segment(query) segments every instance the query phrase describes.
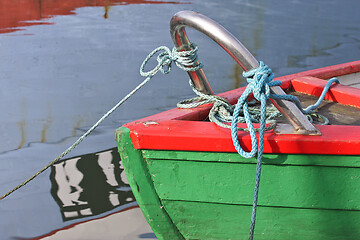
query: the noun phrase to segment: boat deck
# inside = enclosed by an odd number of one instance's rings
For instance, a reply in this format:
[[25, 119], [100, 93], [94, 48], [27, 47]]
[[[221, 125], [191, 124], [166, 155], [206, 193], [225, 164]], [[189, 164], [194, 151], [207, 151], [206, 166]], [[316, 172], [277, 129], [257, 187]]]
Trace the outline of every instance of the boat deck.
[[[327, 100], [323, 100], [322, 104], [314, 111], [324, 116], [329, 119], [329, 124], [334, 125], [353, 125], [360, 126], [360, 113], [359, 108], [346, 105]], [[297, 92], [292, 91], [287, 93], [298, 97], [301, 103], [304, 108], [317, 102], [318, 97]], [[313, 119], [315, 124], [321, 124], [321, 120], [317, 119]], [[281, 122], [281, 120], [286, 121], [282, 116], [277, 121]], [[359, 86], [360, 88], [360, 83]]]
[[[324, 100], [317, 110], [315, 111], [328, 118], [331, 125], [353, 125], [360, 126], [360, 113], [359, 108], [346, 105], [327, 100]], [[360, 89], [360, 72], [345, 75], [337, 77], [341, 84], [353, 87]], [[300, 100], [304, 108], [315, 103], [318, 98], [314, 96], [305, 94], [289, 90], [288, 94], [296, 95]], [[313, 119], [315, 124], [319, 124], [322, 122], [318, 122], [317, 119]]]
[[360, 72], [355, 73], [346, 75], [345, 75], [338, 77], [339, 80], [341, 84], [342, 84], [353, 87], [358, 88], [360, 89]]

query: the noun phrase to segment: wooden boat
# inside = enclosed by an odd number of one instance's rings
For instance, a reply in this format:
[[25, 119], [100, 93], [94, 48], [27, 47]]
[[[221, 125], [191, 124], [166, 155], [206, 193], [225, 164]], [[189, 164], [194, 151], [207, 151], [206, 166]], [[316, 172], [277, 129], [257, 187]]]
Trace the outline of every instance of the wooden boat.
[[[127, 177], [139, 206], [158, 239], [245, 239], [248, 235], [253, 198], [256, 158], [242, 158], [235, 150], [229, 129], [224, 129], [206, 120], [211, 104], [191, 109], [174, 109], [126, 124], [116, 131], [116, 139]], [[257, 220], [254, 239], [360, 239], [360, 128], [360, 89], [340, 84], [336, 84], [331, 87], [319, 109], [326, 116], [330, 118], [331, 125], [313, 125], [321, 134], [296, 134], [281, 127], [277, 131], [271, 130], [265, 132], [262, 179], [259, 196]], [[329, 78], [336, 77], [342, 82], [360, 83], [360, 61], [357, 61], [294, 74], [277, 78], [282, 81], [281, 88], [301, 97], [304, 104], [319, 96]], [[245, 87], [219, 94], [233, 105], [244, 91]], [[237, 132], [240, 143], [245, 150], [251, 150], [251, 140], [248, 132]], [[173, 21], [180, 21], [184, 25], [197, 28], [196, 22], [187, 23], [187, 13], [181, 13], [174, 16]], [[203, 21], [195, 14], [195, 22]]]

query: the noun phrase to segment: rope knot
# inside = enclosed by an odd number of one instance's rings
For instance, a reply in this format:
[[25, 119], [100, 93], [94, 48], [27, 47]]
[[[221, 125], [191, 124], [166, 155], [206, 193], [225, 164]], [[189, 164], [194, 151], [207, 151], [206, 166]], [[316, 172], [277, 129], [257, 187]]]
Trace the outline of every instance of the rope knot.
[[[173, 61], [181, 69], [187, 71], [194, 71], [200, 69], [203, 65], [200, 63], [198, 63], [198, 57], [197, 55], [198, 47], [195, 43], [191, 43], [191, 50], [187, 51], [179, 51], [174, 47], [172, 51], [167, 47], [163, 46], [157, 48], [150, 53], [145, 59], [142, 64], [140, 68], [140, 74], [144, 77], [153, 77], [160, 70], [163, 74], [167, 74], [171, 71], [172, 63]], [[152, 70], [145, 72], [144, 69], [146, 65], [153, 56], [160, 51], [156, 59], [158, 63]]]
[[191, 50], [185, 51], [178, 51], [174, 46], [172, 53], [175, 62], [178, 67], [183, 70], [188, 71], [194, 71], [199, 69], [203, 67], [203, 63], [197, 63], [198, 61], [198, 54], [197, 56], [198, 47], [195, 43], [191, 43], [190, 48], [191, 46]]
[[247, 79], [249, 91], [253, 92], [253, 94], [256, 100], [261, 101], [261, 95], [264, 94], [267, 100], [270, 96], [270, 87], [275, 85], [279, 85], [279, 81], [276, 81], [272, 82], [274, 75], [271, 69], [261, 61], [259, 63], [259, 67], [246, 72], [243, 72], [243, 76]]
[[[171, 64], [174, 59], [170, 50], [170, 49], [164, 46], [161, 46], [152, 51], [145, 59], [142, 64], [140, 68], [140, 74], [144, 77], [151, 77], [155, 75], [158, 71], [160, 71], [164, 74], [166, 74], [170, 72], [171, 68]], [[144, 69], [149, 60], [158, 52], [160, 52], [158, 56], [157, 55], [157, 60], [158, 64], [152, 69], [149, 71], [145, 72]]]

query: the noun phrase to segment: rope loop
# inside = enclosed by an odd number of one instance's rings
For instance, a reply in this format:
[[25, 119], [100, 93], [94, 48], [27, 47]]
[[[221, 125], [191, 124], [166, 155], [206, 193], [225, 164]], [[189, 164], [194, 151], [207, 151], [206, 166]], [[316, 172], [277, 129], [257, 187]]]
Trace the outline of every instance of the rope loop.
[[[166, 46], [161, 46], [153, 50], [145, 59], [142, 64], [140, 68], [140, 72], [141, 76], [146, 77], [152, 77], [159, 71], [164, 74], [168, 74], [171, 70], [172, 64], [173, 61], [181, 69], [187, 71], [194, 71], [199, 69], [203, 67], [202, 63], [197, 64], [198, 59], [197, 50], [198, 52], [198, 47], [195, 43], [191, 43], [191, 50], [187, 51], [179, 51], [174, 47], [172, 51]], [[156, 59], [158, 63], [154, 68], [149, 71], [144, 71], [145, 67], [148, 63], [151, 58], [158, 53], [159, 53]]]
[[[159, 70], [163, 73], [166, 74], [170, 72], [171, 70], [171, 64], [173, 60], [172, 55], [172, 53], [168, 47], [164, 46], [160, 46], [152, 51], [145, 59], [142, 64], [140, 68], [140, 72], [141, 76], [146, 77], [150, 77], [155, 75]], [[158, 56], [157, 55], [157, 60], [158, 64], [151, 70], [146, 72], [144, 70], [146, 65], [153, 56], [159, 52], [160, 52]]]
[[318, 120], [322, 120], [322, 124], [321, 122], [320, 125], [328, 125], [330, 122], [328, 118], [321, 114], [316, 112], [312, 112], [308, 114], [306, 114], [306, 116], [311, 123], [315, 122], [314, 121], [313, 118], [317, 118]]
[[[238, 153], [245, 158], [250, 158], [254, 157], [257, 152], [258, 148], [257, 140], [254, 127], [253, 122], [249, 113], [248, 100], [249, 95], [253, 93], [255, 99], [259, 101], [261, 104], [260, 110], [261, 114], [260, 127], [260, 134], [264, 135], [265, 127], [266, 107], [266, 103], [267, 99], [271, 96], [270, 91], [270, 86], [277, 86], [282, 83], [279, 81], [272, 81], [274, 77], [271, 69], [261, 61], [259, 63], [259, 67], [257, 68], [243, 73], [243, 75], [246, 79], [248, 83], [247, 87], [239, 99], [235, 107], [233, 114], [231, 128], [232, 139], [234, 144], [234, 146]], [[252, 146], [251, 152], [244, 151], [240, 145], [237, 135], [238, 128], [237, 127], [238, 119], [241, 112], [243, 112], [246, 124], [250, 134]], [[261, 142], [260, 142], [259, 148], [263, 147]]]

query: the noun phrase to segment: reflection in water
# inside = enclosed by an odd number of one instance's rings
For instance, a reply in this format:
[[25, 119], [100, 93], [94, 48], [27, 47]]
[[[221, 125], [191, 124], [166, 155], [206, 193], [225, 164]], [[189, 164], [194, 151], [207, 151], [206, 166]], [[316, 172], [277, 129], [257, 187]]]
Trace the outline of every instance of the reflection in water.
[[50, 127], [52, 122], [53, 122], [52, 113], [50, 104], [48, 104], [49, 106], [49, 110], [48, 117], [44, 120], [43, 129], [41, 131], [41, 141], [42, 143], [46, 142], [46, 136], [47, 132]]
[[234, 84], [233, 89], [238, 88], [243, 86], [247, 83], [244, 80], [244, 78], [242, 76], [243, 71], [239, 64], [234, 64], [234, 66], [232, 70], [232, 74], [229, 77], [229, 78], [234, 79]]
[[26, 141], [26, 120], [25, 118], [27, 106], [26, 105], [26, 101], [24, 98], [21, 102], [21, 106], [23, 115], [21, 120], [17, 122], [18, 128], [19, 126], [20, 134], [21, 136], [20, 141], [17, 147], [17, 149], [19, 149], [21, 148], [25, 145]]
[[[11, 38], [1, 37], [1, 58], [0, 66], [1, 78], [6, 94], [1, 94], [2, 112], [8, 116], [0, 125], [3, 129], [2, 136], [8, 135], [7, 140], [2, 142], [0, 153], [23, 148], [35, 142], [47, 143], [58, 141], [67, 137], [77, 135], [77, 129], [93, 122], [82, 113], [79, 113], [80, 119], [75, 119], [69, 125], [62, 124], [63, 129], [70, 129], [65, 133], [61, 133], [56, 126], [60, 119], [59, 114], [65, 117], [60, 105], [53, 102], [61, 102], [65, 105], [66, 98], [62, 96], [68, 93], [72, 102], [73, 93], [77, 91], [84, 92], [85, 97], [90, 97], [86, 93], [91, 92], [91, 78], [96, 79], [96, 74], [104, 76], [101, 72], [113, 67], [114, 60], [107, 67], [96, 62], [97, 70], [87, 76], [89, 65], [99, 59], [104, 62], [111, 58], [120, 52], [104, 36], [113, 36], [116, 40], [124, 40], [130, 34], [124, 34], [120, 39], [117, 30], [112, 32], [106, 30], [109, 25], [116, 29], [120, 24], [102, 19], [102, 14], [95, 14], [101, 19], [92, 19], [98, 23], [93, 26], [100, 26], [96, 31], [80, 30], [79, 23], [85, 18], [73, 16], [70, 21], [74, 21], [58, 32], [51, 32], [50, 27], [45, 30], [35, 31], [37, 36], [32, 36], [25, 39], [18, 39], [12, 34]], [[76, 15], [74, 10], [81, 7], [98, 6], [95, 12], [104, 10], [105, 18], [111, 18], [111, 11], [117, 9], [117, 13], [113, 13], [114, 18], [128, 13], [122, 13], [119, 9], [111, 6], [118, 5], [134, 5], [153, 4], [167, 4], [176, 5], [177, 1], [120, 0], [26, 0], [2, 0], [0, 6], [0, 34], [9, 33], [25, 29], [27, 26], [43, 24], [56, 24], [61, 28], [56, 19], [49, 19], [59, 15]], [[112, 48], [110, 57], [103, 57], [102, 52], [106, 52], [109, 47]], [[48, 93], [57, 87], [63, 94]], [[17, 92], [21, 92], [24, 98], [22, 103], [17, 96]], [[97, 31], [105, 31], [100, 34], [91, 35]], [[66, 86], [70, 85], [75, 87], [69, 87], [70, 91], [66, 92]], [[104, 78], [112, 78], [106, 72]], [[46, 110], [46, 102], [48, 102], [48, 114]], [[116, 61], [121, 59], [116, 55]], [[55, 83], [55, 79], [62, 84]], [[17, 72], [21, 72], [18, 76]]]
[[110, 9], [110, 3], [111, 2], [107, 1], [105, 3], [104, 9], [105, 13], [104, 14], [104, 18], [107, 19], [108, 17], [108, 13]]
[[57, 15], [69, 15], [74, 14], [74, 10], [77, 8], [89, 6], [104, 6], [105, 9], [104, 18], [108, 18], [108, 12], [111, 5], [145, 4], [179, 4], [178, 2], [172, 1], [159, 1], [137, 0], [127, 0], [129, 1], [121, 0], [60, 0], [62, 1], [54, 0], [1, 0], [0, 9], [0, 33], [8, 33], [20, 30], [24, 27], [33, 25], [46, 24], [52, 24], [45, 19], [47, 19]]
[[[0, 156], [1, 160], [1, 191], [9, 189], [47, 163], [55, 154], [59, 153], [78, 135], [94, 122], [123, 94], [141, 80], [137, 69], [149, 51], [162, 44], [171, 46], [172, 42], [168, 32], [168, 22], [174, 13], [181, 10], [195, 10], [213, 18], [232, 32], [252, 53], [271, 67], [278, 76], [315, 68], [357, 60], [359, 53], [359, 1], [340, 5], [335, 1], [244, 1], [191, 0], [192, 5], [162, 4], [138, 4], [123, 6], [114, 5], [137, 3], [150, 3], [150, 1], [118, 1], [86, 0], [2, 0], [0, 6], [0, 32], [16, 32], [19, 34], [0, 34], [0, 77], [2, 84], [0, 91], [0, 107], [2, 114], [0, 126], [1, 138]], [[127, 187], [126, 182], [120, 182], [122, 172], [119, 160], [98, 164], [99, 155], [92, 154], [86, 162], [72, 157], [73, 163], [62, 162], [52, 169], [52, 197], [49, 186], [49, 171], [8, 199], [1, 202], [0, 239], [36, 236], [77, 223], [100, 217], [125, 208], [126, 197], [121, 196], [132, 193], [113, 187], [114, 179], [123, 190]], [[126, 122], [175, 106], [176, 102], [191, 94], [183, 74], [175, 72], [150, 84], [85, 141], [73, 156], [111, 148], [115, 145], [113, 138], [114, 129]], [[219, 48], [219, 59], [214, 57], [212, 41], [189, 30], [190, 39], [198, 43], [203, 52], [199, 54], [207, 69], [208, 78], [212, 80], [213, 89], [229, 90], [240, 85], [240, 71], [230, 56], [228, 61], [220, 56], [229, 57]], [[110, 209], [119, 202], [120, 206], [106, 213], [79, 219], [74, 219], [90, 213], [95, 214], [105, 207]], [[123, 226], [128, 229], [139, 223], [130, 223], [125, 213]], [[26, 31], [18, 31], [26, 25], [54, 24], [50, 26], [26, 27]], [[111, 170], [107, 175], [103, 170], [105, 164]], [[99, 6], [77, 9], [82, 6]], [[96, 200], [96, 194], [101, 195], [100, 200]], [[97, 239], [120, 239], [101, 237]], [[190, 0], [168, 0], [185, 2]], [[52, 122], [46, 121], [52, 115]], [[24, 37], [24, 33], [34, 35]], [[139, 238], [147, 238], [146, 233]], [[95, 201], [100, 207], [93, 206]], [[103, 16], [107, 12], [107, 20]], [[301, 17], [306, 12], [306, 18]]]
[[19, 122], [18, 123], [18, 127], [19, 125], [21, 135], [21, 139], [19, 144], [17, 148], [18, 149], [22, 148], [24, 145], [26, 141], [26, 135], [25, 130], [26, 122], [27, 121], [23, 120]]
[[[250, 13], [253, 18], [247, 18], [245, 22], [243, 18], [240, 20], [242, 21], [239, 26], [241, 34], [239, 39], [247, 48], [252, 49], [252, 53], [256, 58], [257, 50], [263, 48], [265, 39], [264, 32], [264, 23], [265, 19], [264, 13], [264, 9], [256, 4], [250, 4], [250, 6], [246, 8], [245, 7], [239, 8], [240, 14], [247, 17]], [[243, 3], [246, 4], [248, 3]]]
[[109, 211], [114, 208], [135, 201], [124, 172], [117, 149], [116, 148], [97, 153], [84, 155], [65, 160], [52, 166], [50, 178], [52, 184], [51, 193], [53, 197], [59, 206], [64, 221], [90, 216], [97, 215]]
[[72, 135], [74, 138], [77, 134], [77, 130], [83, 125], [81, 124], [85, 121], [81, 118], [77, 120], [74, 126], [73, 125]]

